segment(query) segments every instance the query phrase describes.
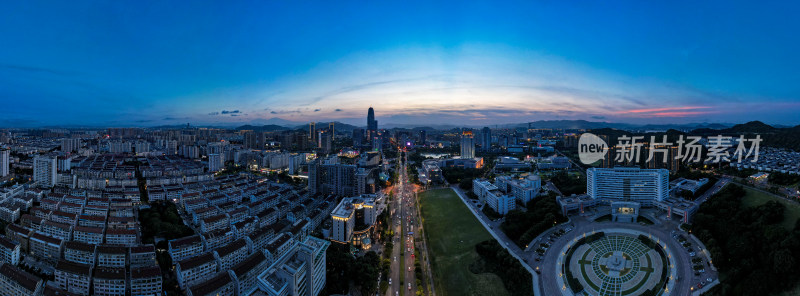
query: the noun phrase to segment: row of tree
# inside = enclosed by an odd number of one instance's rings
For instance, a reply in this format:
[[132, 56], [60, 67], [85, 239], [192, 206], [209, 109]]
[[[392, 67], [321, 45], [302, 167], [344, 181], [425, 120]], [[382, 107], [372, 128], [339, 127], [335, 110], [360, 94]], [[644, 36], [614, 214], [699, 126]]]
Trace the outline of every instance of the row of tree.
[[330, 244], [326, 254], [326, 277], [326, 290], [327, 295], [340, 294], [347, 294], [351, 283], [360, 289], [361, 294], [368, 295], [375, 293], [378, 288], [378, 277], [382, 267], [381, 260], [377, 253], [371, 251], [359, 257], [354, 256], [350, 251], [350, 245], [338, 244]]
[[506, 215], [506, 219], [500, 227], [508, 237], [516, 242], [521, 248], [525, 248], [528, 243], [541, 233], [559, 223], [566, 221], [566, 217], [562, 215], [554, 194], [550, 194], [549, 196], [536, 198], [528, 202], [526, 206], [527, 211], [515, 210], [511, 211]]
[[714, 263], [725, 276], [725, 280], [710, 295], [771, 295], [795, 287], [800, 281], [800, 273], [796, 272], [800, 255], [800, 227], [796, 226], [791, 230], [785, 229], [781, 224], [784, 219], [785, 206], [775, 201], [771, 201], [756, 207], [743, 206], [742, 200], [747, 192], [740, 186], [731, 184], [727, 186], [703, 204], [695, 215], [691, 230], [707, 247]]
[[567, 171], [560, 171], [551, 175], [550, 180], [559, 190], [564, 196], [568, 196], [574, 194], [582, 194], [586, 192], [586, 186], [587, 182], [585, 177], [581, 174], [575, 175], [569, 175]]
[[506, 289], [512, 295], [533, 295], [531, 275], [522, 265], [519, 261], [515, 258], [495, 240], [491, 239], [477, 244], [475, 248], [480, 257], [479, 261], [469, 266], [472, 272], [477, 274], [487, 272], [494, 273], [500, 277]]
[[150, 202], [150, 207], [139, 210], [139, 218], [142, 228], [142, 241], [145, 243], [153, 243], [154, 237], [158, 236], [168, 240], [189, 236], [195, 233], [190, 227], [186, 226], [179, 215], [175, 204], [168, 201]]

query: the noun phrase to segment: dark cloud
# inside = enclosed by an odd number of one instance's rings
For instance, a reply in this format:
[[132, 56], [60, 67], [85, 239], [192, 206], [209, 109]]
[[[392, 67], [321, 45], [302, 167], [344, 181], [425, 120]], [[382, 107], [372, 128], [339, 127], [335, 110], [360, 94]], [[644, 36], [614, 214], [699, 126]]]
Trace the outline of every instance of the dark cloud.
[[321, 109], [316, 109], [312, 112], [317, 112], [321, 111]]
[[207, 114], [213, 116], [214, 116], [222, 114], [223, 115], [227, 115], [232, 114], [230, 115], [237, 114], [241, 114], [243, 113], [238, 110], [224, 110], [220, 111], [217, 111], [209, 113]]
[[269, 112], [272, 114], [285, 114], [298, 113], [302, 113], [298, 110], [286, 110], [276, 111], [274, 110]]
[[339, 108], [335, 109], [335, 112], [340, 112], [343, 110], [341, 109], [337, 109]]

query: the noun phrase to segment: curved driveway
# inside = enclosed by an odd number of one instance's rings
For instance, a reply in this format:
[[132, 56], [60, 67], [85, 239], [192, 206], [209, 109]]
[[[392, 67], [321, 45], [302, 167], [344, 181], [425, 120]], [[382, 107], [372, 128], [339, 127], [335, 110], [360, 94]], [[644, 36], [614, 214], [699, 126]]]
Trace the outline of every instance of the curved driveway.
[[590, 233], [595, 230], [600, 231], [605, 228], [615, 228], [630, 229], [652, 234], [655, 237], [659, 238], [662, 243], [666, 243], [668, 247], [673, 251], [675, 257], [676, 271], [678, 277], [675, 283], [675, 290], [670, 294], [677, 295], [684, 295], [684, 293], [675, 293], [675, 291], [683, 291], [687, 294], [691, 293], [690, 289], [693, 283], [691, 281], [693, 273], [690, 256], [680, 244], [676, 240], [671, 237], [670, 229], [665, 225], [651, 225], [645, 226], [634, 223], [608, 222], [591, 222], [586, 220], [582, 217], [576, 217], [572, 217], [575, 226], [573, 230], [553, 242], [547, 252], [543, 257], [540, 267], [542, 271], [539, 278], [541, 282], [539, 284], [543, 295], [562, 295], [562, 287], [559, 286], [557, 281], [558, 261], [559, 256], [555, 253], [562, 249], [572, 240], [576, 237], [585, 233]]

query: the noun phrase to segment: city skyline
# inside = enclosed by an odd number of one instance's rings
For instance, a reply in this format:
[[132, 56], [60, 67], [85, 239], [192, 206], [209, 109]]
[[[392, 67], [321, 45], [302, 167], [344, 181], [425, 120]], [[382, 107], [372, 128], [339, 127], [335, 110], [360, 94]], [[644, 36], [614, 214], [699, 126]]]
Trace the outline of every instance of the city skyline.
[[171, 3], [153, 3], [131, 7], [118, 3], [19, 3], [11, 3], [0, 15], [1, 41], [12, 45], [0, 49], [0, 92], [5, 97], [0, 127], [27, 127], [65, 125], [106, 126], [150, 126], [184, 124], [228, 126], [277, 122], [337, 121], [364, 126], [364, 108], [374, 106], [381, 125], [401, 124], [436, 125], [457, 123], [472, 126], [518, 123], [540, 120], [577, 120], [631, 123], [742, 123], [756, 119], [770, 124], [797, 125], [799, 87], [794, 82], [800, 62], [794, 55], [800, 44], [792, 34], [798, 26], [791, 21], [794, 4], [765, 4], [757, 8], [718, 3], [680, 3], [663, 7], [654, 3], [589, 3], [579, 7], [556, 3], [519, 3], [511, 5], [439, 3], [381, 4], [338, 4], [252, 3], [188, 6]]

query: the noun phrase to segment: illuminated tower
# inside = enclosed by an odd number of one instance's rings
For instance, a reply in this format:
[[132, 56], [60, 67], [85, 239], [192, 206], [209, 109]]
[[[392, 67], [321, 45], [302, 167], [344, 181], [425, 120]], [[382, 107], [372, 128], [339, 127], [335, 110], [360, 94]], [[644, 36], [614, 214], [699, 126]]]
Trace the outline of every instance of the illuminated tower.
[[462, 134], [461, 141], [461, 159], [470, 158], [475, 158], [475, 144], [473, 135], [472, 131], [468, 130], [464, 130]]

